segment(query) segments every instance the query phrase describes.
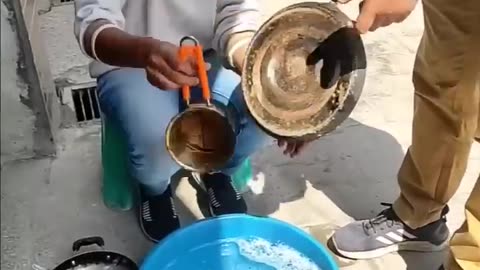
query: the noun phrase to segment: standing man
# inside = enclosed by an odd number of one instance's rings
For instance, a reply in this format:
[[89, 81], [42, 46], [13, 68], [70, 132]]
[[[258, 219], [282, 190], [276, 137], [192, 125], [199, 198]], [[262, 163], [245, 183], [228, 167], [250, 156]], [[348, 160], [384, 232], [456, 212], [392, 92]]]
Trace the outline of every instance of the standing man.
[[[447, 204], [457, 189], [465, 172], [471, 147], [475, 137], [480, 138], [480, 0], [423, 0], [425, 30], [418, 50], [413, 73], [415, 92], [412, 144], [408, 151], [398, 174], [398, 178], [401, 194], [395, 202], [373, 219], [356, 221], [338, 230], [332, 237], [335, 247], [340, 254], [351, 258], [366, 259], [384, 255], [397, 250], [430, 251], [440, 250], [448, 244], [449, 231], [446, 224]], [[480, 269], [480, 178], [474, 187], [465, 207], [466, 221], [450, 241], [451, 260], [445, 267], [451, 269], [476, 270]], [[412, 12], [416, 4], [416, 0], [364, 0], [355, 27], [362, 33], [402, 21]]]

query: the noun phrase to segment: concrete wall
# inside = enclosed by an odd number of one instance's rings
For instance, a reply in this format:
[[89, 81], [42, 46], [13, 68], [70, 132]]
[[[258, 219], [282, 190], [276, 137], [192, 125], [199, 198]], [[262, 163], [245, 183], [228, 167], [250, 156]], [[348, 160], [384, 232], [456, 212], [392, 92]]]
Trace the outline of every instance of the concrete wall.
[[17, 64], [19, 56], [18, 41], [12, 25], [8, 21], [12, 15], [2, 1], [1, 6], [1, 103], [1, 160], [2, 162], [14, 159], [34, 157], [33, 146], [33, 131], [35, 119], [34, 115], [27, 105], [21, 102], [21, 100], [26, 100], [28, 96], [28, 87], [24, 81], [17, 73]]
[[51, 69], [45, 45], [45, 38], [40, 29], [40, 18], [39, 13], [44, 13], [51, 9], [50, 0], [20, 0], [22, 11], [24, 18], [25, 24], [28, 34], [34, 62], [39, 84], [43, 97], [48, 116], [50, 119], [53, 130], [55, 134], [61, 122], [60, 110], [53, 77], [51, 73]]
[[19, 0], [26, 27], [28, 32], [30, 33], [32, 29], [35, 29], [35, 24], [39, 25], [38, 24], [39, 12], [40, 10], [40, 13], [47, 11], [51, 9], [51, 4], [50, 0]]
[[39, 23], [42, 36], [45, 41], [46, 49], [50, 65], [51, 73], [60, 91], [63, 86], [67, 86], [62, 93], [63, 97], [61, 109], [62, 127], [66, 127], [75, 126], [77, 123], [72, 102], [68, 102], [71, 98], [71, 93], [68, 89], [69, 86], [95, 83], [93, 79], [89, 76], [88, 67], [90, 60], [82, 54], [73, 32], [74, 14], [74, 7], [72, 3], [55, 6], [47, 12], [42, 12]]
[[88, 65], [90, 61], [87, 57], [82, 54], [73, 32], [74, 14], [74, 7], [72, 3], [53, 7], [49, 12], [45, 13], [40, 16], [40, 29], [44, 38], [46, 46], [46, 51], [49, 59], [52, 75], [55, 80], [67, 81], [73, 84], [80, 84], [92, 81], [88, 73]]
[[[55, 93], [55, 88], [49, 70], [46, 54], [42, 45], [42, 40], [38, 30], [38, 18], [35, 14], [42, 5], [35, 4], [43, 1], [36, 1], [22, 0], [23, 6], [19, 0], [2, 0], [1, 5], [1, 106], [1, 163], [13, 160], [44, 156], [50, 156], [56, 154], [55, 141], [55, 135], [60, 122], [58, 105]], [[27, 14], [27, 20], [24, 19], [23, 14]]]

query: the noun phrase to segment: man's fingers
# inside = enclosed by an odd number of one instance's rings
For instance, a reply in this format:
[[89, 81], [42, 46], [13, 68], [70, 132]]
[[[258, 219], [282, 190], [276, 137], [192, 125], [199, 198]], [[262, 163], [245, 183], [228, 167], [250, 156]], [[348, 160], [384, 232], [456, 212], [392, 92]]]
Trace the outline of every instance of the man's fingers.
[[188, 76], [197, 76], [197, 59], [191, 55], [190, 55], [183, 61], [180, 60], [178, 52], [175, 54], [168, 54], [164, 56], [165, 61], [168, 66], [175, 71], [181, 72], [182, 73]]
[[305, 148], [305, 146], [309, 143], [302, 141], [288, 141], [288, 142], [284, 140], [277, 140], [277, 145], [282, 148], [284, 145], [285, 147], [284, 151], [283, 149], [283, 154], [286, 155], [290, 156], [292, 158], [296, 156], [302, 152]]
[[206, 71], [209, 71], [210, 70], [212, 66], [209, 62], [205, 62], [205, 67]]
[[181, 72], [189, 76], [197, 76], [197, 65], [196, 60], [192, 57], [188, 57], [186, 61], [182, 62], [176, 62], [174, 67], [172, 67], [173, 69]]
[[[198, 76], [198, 64], [196, 60], [192, 57], [189, 57], [184, 63], [180, 63], [177, 70], [187, 75], [192, 76]], [[211, 69], [211, 64], [208, 62], [204, 62], [205, 66], [205, 70], [208, 71]]]
[[296, 147], [296, 142], [288, 142], [286, 147], [283, 153], [285, 154], [283, 155], [288, 155], [292, 156], [291, 155], [294, 151]]
[[357, 18], [355, 26], [359, 32], [363, 34], [368, 32], [374, 22], [376, 17], [376, 13], [375, 8], [372, 3], [374, 3], [373, 1], [365, 0], [360, 5], [360, 12], [358, 17]]
[[300, 142], [302, 143], [297, 143], [296, 147], [294, 151], [291, 156], [292, 157], [294, 157], [300, 154], [305, 148], [305, 146], [309, 143], [305, 142]]
[[377, 16], [375, 20], [370, 29], [370, 31], [374, 31], [378, 29], [378, 28], [385, 27], [390, 25], [394, 22], [395, 18], [389, 15], [384, 15], [386, 16]]
[[397, 23], [403, 22], [407, 17], [408, 17], [409, 13], [406, 14], [396, 15], [393, 19], [394, 22]]
[[162, 90], [176, 90], [180, 88], [180, 85], [177, 84], [169, 80], [164, 76], [161, 73], [154, 71], [147, 67], [146, 72], [147, 70], [147, 80], [153, 85], [157, 87]]
[[164, 61], [161, 60], [156, 63], [156, 66], [159, 72], [169, 80], [174, 83], [180, 85], [185, 85], [194, 86], [198, 85], [199, 81], [199, 79], [195, 76], [189, 76], [182, 73], [173, 69]]
[[370, 27], [369, 30], [369, 31], [373, 31], [372, 32], [376, 30], [381, 27], [382, 27], [383, 23], [383, 22], [382, 18], [378, 17], [377, 17]]

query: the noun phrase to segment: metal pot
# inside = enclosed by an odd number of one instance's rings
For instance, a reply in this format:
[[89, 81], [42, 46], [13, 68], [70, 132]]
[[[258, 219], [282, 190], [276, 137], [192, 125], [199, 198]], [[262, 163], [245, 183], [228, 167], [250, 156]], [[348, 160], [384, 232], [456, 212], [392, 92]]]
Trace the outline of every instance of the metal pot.
[[[182, 86], [182, 98], [187, 108], [171, 119], [166, 129], [165, 137], [166, 147], [171, 157], [181, 166], [187, 170], [202, 173], [209, 173], [220, 169], [227, 164], [234, 152], [236, 141], [235, 132], [235, 127], [231, 113], [226, 107], [211, 100], [210, 88], [205, 64], [203, 56], [203, 48], [194, 37], [188, 36], [181, 39], [180, 43], [179, 56], [181, 61], [185, 61], [189, 57], [195, 57], [197, 60], [201, 89], [202, 95], [202, 100], [195, 103], [191, 103], [191, 95], [189, 86]], [[193, 43], [189, 46], [187, 42]]]
[[[104, 250], [104, 240], [100, 237], [97, 236], [93, 237], [89, 237], [77, 240], [73, 243], [72, 250], [75, 255], [54, 268], [54, 270], [105, 270], [138, 270], [138, 266], [129, 258], [119, 253]], [[79, 254], [80, 248], [91, 245], [95, 245], [102, 250], [91, 251], [80, 253]]]
[[328, 89], [323, 89], [320, 85], [320, 73], [321, 63], [315, 64], [309, 64], [307, 60], [312, 53], [321, 43], [338, 30], [352, 26], [351, 20], [332, 3], [304, 2], [289, 6], [279, 11], [267, 20], [255, 34], [248, 48], [242, 74], [242, 86], [247, 108], [260, 127], [274, 137], [296, 140], [310, 140], [315, 139], [333, 130], [347, 118], [355, 106], [361, 94], [365, 78], [366, 59], [365, 52], [360, 35], [355, 31], [350, 31], [346, 38], [341, 40], [342, 45], [348, 44], [348, 55], [353, 55], [351, 61], [352, 71], [347, 74], [342, 74], [338, 82]]
[[232, 118], [226, 109], [212, 102], [209, 104], [203, 103], [191, 104], [182, 112], [172, 118], [166, 130], [166, 148], [173, 159], [181, 166], [187, 170], [200, 173], [206, 173], [213, 172], [223, 167], [230, 159], [234, 152], [236, 141], [235, 132]]

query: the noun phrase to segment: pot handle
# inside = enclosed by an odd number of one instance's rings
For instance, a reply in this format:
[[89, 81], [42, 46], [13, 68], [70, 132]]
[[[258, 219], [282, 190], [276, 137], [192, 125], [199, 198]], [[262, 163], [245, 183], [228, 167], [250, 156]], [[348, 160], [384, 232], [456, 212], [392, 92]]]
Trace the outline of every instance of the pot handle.
[[103, 247], [105, 244], [103, 238], [98, 236], [94, 236], [92, 237], [88, 237], [76, 240], [73, 244], [72, 246], [72, 250], [75, 252], [79, 251], [81, 247], [92, 245], [94, 244], [100, 247]]
[[[200, 80], [200, 84], [202, 91], [202, 97], [209, 107], [211, 104], [211, 95], [206, 66], [204, 59], [203, 52], [203, 48], [195, 37], [191, 36], [187, 36], [180, 39], [179, 58], [181, 62], [187, 61], [188, 57], [192, 57], [196, 59], [198, 71], [198, 75]], [[190, 88], [187, 84], [182, 87], [182, 95], [183, 99], [188, 107], [190, 104]], [[186, 41], [190, 41], [194, 43], [193, 45], [185, 45]]]

